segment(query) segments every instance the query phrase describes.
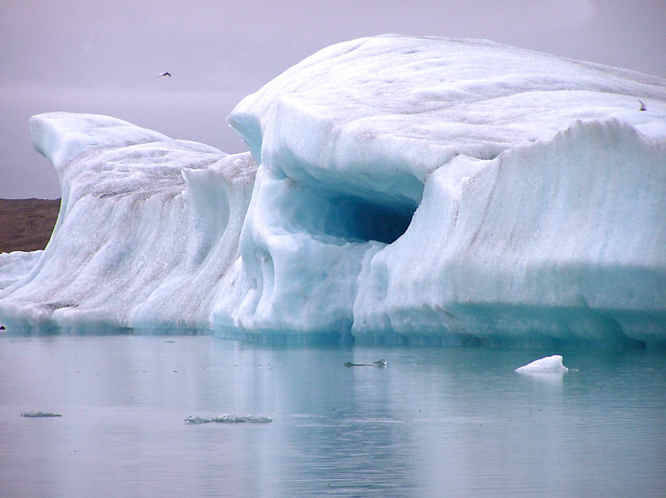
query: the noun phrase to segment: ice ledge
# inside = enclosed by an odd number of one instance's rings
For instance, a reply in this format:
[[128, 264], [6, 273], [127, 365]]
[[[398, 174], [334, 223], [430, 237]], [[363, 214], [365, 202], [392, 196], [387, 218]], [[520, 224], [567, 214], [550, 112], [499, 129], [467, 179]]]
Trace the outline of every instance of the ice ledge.
[[119, 147], [157, 141], [166, 141], [171, 139], [158, 132], [140, 127], [119, 119], [103, 115], [89, 114], [80, 114], [60, 112], [54, 112], [35, 115], [29, 119], [30, 133], [35, 149], [52, 162], [57, 170], [85, 151], [97, 148]]

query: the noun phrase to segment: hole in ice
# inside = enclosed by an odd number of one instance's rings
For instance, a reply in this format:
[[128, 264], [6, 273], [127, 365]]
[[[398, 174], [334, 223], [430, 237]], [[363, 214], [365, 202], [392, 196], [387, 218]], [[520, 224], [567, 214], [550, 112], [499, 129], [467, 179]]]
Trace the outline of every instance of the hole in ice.
[[353, 197], [340, 197], [330, 200], [335, 209], [328, 213], [323, 228], [326, 233], [333, 236], [344, 238], [349, 240], [374, 241], [390, 244], [399, 238], [407, 229], [411, 221], [414, 211], [413, 209], [397, 208], [376, 204]]

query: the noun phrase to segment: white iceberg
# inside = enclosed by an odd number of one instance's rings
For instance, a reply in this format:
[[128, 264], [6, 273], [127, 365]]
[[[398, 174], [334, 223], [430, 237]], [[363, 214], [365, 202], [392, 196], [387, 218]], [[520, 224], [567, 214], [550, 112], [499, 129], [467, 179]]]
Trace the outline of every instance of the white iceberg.
[[562, 374], [567, 372], [568, 368], [563, 365], [563, 357], [560, 355], [554, 355], [538, 359], [516, 369], [515, 371], [519, 373], [530, 374]]
[[0, 290], [0, 319], [15, 328], [96, 326], [210, 328], [218, 333], [262, 338], [302, 335], [402, 342], [583, 341], [595, 344], [666, 342], [666, 81], [656, 77], [482, 41], [380, 36], [333, 45], [307, 58], [240, 102], [228, 120], [243, 137], [252, 153], [229, 156], [211, 147], [178, 140], [105, 116], [53, 113], [32, 117], [31, 131], [36, 148], [54, 163], [64, 192], [60, 216], [48, 247], [26, 276]]

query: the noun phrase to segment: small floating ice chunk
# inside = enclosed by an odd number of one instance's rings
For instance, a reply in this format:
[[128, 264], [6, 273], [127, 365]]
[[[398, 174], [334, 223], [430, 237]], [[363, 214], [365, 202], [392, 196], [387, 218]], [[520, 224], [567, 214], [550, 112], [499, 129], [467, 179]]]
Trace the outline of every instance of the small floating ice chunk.
[[560, 355], [553, 355], [547, 357], [541, 358], [518, 368], [515, 371], [519, 373], [523, 373], [530, 374], [534, 373], [543, 374], [562, 374], [568, 371], [568, 368], [563, 365], [563, 357]]
[[60, 414], [51, 412], [33, 411], [30, 411], [21, 413], [22, 418], [23, 417], [32, 418], [42, 418], [59, 417], [63, 416]]
[[371, 363], [361, 363], [345, 362], [344, 366], [350, 368], [350, 367], [361, 366], [375, 366], [380, 368], [384, 368], [388, 366], [388, 362], [384, 359], [380, 359], [375, 361]]
[[185, 418], [185, 422], [189, 424], [219, 423], [229, 423], [233, 424], [238, 423], [269, 423], [273, 420], [269, 417], [262, 416], [244, 415], [240, 416], [238, 415], [224, 414], [208, 418], [208, 417], [189, 416]]

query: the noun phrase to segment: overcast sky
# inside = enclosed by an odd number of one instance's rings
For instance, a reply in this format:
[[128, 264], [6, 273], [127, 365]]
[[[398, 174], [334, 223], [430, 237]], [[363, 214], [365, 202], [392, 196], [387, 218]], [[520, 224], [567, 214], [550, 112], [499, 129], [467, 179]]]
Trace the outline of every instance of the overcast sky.
[[[243, 150], [243, 144], [227, 126], [224, 119], [238, 101], [302, 58], [329, 44], [366, 35], [385, 33], [483, 38], [585, 60], [625, 67], [666, 77], [666, 0], [554, 0], [381, 1], [341, 0], [329, 2], [283, 0], [279, 2], [207, 0], [0, 0], [0, 198], [60, 197], [58, 180], [50, 164], [32, 149], [26, 121], [33, 114], [57, 110], [109, 114], [175, 137], [201, 141], [233, 153]], [[173, 79], [156, 78], [162, 70], [174, 73]]]

